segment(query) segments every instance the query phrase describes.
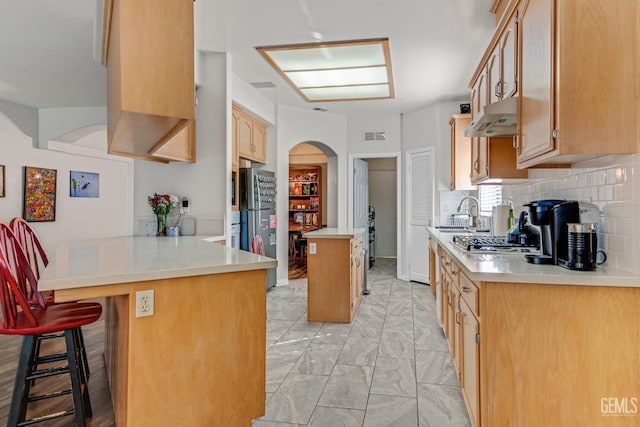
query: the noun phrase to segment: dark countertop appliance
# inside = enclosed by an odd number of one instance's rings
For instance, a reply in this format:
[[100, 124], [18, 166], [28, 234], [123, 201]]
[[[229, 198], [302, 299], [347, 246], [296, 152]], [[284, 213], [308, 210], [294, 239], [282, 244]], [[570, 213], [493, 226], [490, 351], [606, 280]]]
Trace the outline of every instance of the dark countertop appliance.
[[519, 244], [531, 246], [538, 246], [540, 242], [540, 233], [537, 228], [527, 222], [528, 215], [526, 211], [522, 211], [519, 216], [518, 223], [507, 232], [507, 242], [513, 244]]
[[536, 264], [549, 264], [558, 265], [560, 260], [567, 260], [568, 256], [568, 223], [580, 223], [580, 214], [579, 203], [575, 201], [568, 201], [557, 199], [549, 199], [529, 202], [523, 206], [529, 207], [529, 214], [532, 224], [540, 226], [541, 230], [541, 244], [542, 254], [538, 255], [525, 255], [528, 262]]

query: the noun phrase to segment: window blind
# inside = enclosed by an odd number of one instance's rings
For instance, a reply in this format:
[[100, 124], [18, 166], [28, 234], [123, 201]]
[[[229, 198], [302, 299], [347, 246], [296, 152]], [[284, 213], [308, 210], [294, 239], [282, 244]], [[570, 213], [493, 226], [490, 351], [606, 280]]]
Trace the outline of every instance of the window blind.
[[478, 190], [480, 205], [480, 215], [487, 216], [491, 216], [493, 206], [500, 204], [502, 201], [502, 186], [498, 185], [480, 185]]

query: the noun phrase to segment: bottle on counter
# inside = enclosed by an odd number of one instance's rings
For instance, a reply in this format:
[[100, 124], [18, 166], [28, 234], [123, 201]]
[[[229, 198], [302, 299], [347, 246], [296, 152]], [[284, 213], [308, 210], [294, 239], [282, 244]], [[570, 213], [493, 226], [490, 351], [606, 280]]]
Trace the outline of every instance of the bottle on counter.
[[515, 218], [513, 210], [513, 208], [510, 208], [509, 211], [507, 219], [507, 230], [510, 230], [515, 224]]

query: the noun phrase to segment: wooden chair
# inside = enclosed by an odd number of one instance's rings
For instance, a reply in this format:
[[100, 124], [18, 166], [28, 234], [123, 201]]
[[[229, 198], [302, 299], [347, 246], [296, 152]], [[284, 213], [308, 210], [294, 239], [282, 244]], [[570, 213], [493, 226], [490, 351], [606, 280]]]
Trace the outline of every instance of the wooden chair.
[[[46, 307], [44, 306], [55, 304], [53, 292], [41, 293], [38, 288], [40, 273], [48, 263], [47, 257], [35, 233], [24, 220], [17, 221], [15, 217], [11, 222], [18, 230], [19, 234], [15, 234], [10, 227], [0, 222], [0, 250], [3, 250], [7, 261], [17, 283], [27, 297], [28, 303], [33, 306]], [[81, 358], [87, 378], [91, 375], [82, 331], [79, 327], [77, 333], [81, 351]], [[57, 338], [62, 338], [63, 334], [48, 334], [37, 336], [35, 350], [36, 357], [40, 354], [41, 345], [43, 340], [49, 340]], [[20, 240], [21, 235], [26, 243]], [[25, 251], [24, 247], [31, 248]]]
[[[15, 217], [10, 221], [9, 226], [18, 240], [27, 258], [36, 278], [40, 279], [41, 273], [48, 264], [48, 258], [44, 249], [36, 233], [24, 219], [19, 217]], [[48, 302], [53, 302], [53, 293], [42, 294]]]
[[[88, 380], [81, 357], [82, 352], [79, 331], [82, 326], [98, 321], [103, 307], [98, 303], [73, 303], [46, 305], [42, 297], [38, 298], [36, 279], [23, 254], [7, 256], [5, 245], [0, 245], [0, 302], [3, 318], [0, 334], [11, 335], [21, 335], [23, 339], [7, 424], [9, 426], [28, 425], [74, 414], [76, 427], [85, 427], [85, 419], [92, 416], [92, 412], [88, 388]], [[32, 402], [70, 395], [73, 399], [73, 409], [61, 411], [27, 420], [27, 405]], [[42, 379], [63, 374], [69, 374], [71, 385], [71, 389], [42, 395], [31, 396], [31, 388], [35, 379]], [[38, 337], [54, 334], [63, 333], [66, 349], [64, 353], [40, 356], [37, 350]], [[67, 360], [66, 366], [38, 370], [38, 366]], [[27, 288], [34, 293], [38, 301], [37, 305], [30, 304]], [[18, 278], [21, 274], [25, 281], [20, 284], [13, 272], [17, 270]], [[16, 260], [16, 266], [10, 266]]]

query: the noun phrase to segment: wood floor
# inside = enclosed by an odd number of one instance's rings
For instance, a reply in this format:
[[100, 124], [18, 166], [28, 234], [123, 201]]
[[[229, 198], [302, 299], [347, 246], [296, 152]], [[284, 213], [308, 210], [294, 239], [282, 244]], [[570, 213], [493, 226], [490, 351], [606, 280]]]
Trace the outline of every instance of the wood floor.
[[294, 261], [289, 261], [288, 270], [288, 279], [291, 280], [303, 279], [307, 277], [306, 262], [302, 263]]
[[[106, 375], [104, 360], [104, 321], [100, 320], [92, 325], [82, 327], [88, 352], [91, 375], [89, 382], [89, 389], [94, 417], [86, 423], [88, 427], [110, 427], [115, 426], [113, 411]], [[14, 383], [15, 375], [22, 338], [18, 336], [0, 335], [0, 426], [6, 425]], [[31, 403], [28, 408], [27, 418], [49, 413], [61, 411], [72, 408], [71, 395], [43, 401]], [[45, 379], [37, 381], [33, 392], [58, 390], [68, 388], [68, 374]], [[75, 425], [72, 415], [36, 425], [51, 427], [69, 427]], [[43, 352], [60, 350], [64, 348], [64, 341], [59, 339], [43, 345]]]

